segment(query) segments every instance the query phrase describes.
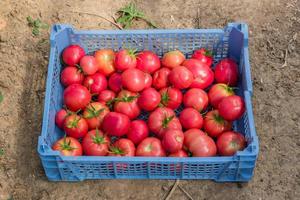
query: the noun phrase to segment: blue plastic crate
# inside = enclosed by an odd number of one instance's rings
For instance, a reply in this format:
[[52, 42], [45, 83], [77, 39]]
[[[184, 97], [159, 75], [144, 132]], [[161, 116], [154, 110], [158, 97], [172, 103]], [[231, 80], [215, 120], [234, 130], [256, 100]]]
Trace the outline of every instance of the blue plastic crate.
[[[51, 47], [46, 90], [42, 131], [38, 144], [38, 150], [47, 178], [52, 181], [79, 181], [87, 179], [211, 179], [219, 182], [226, 181], [249, 181], [253, 175], [259, 148], [255, 128], [251, 101], [252, 91], [252, 86], [249, 61], [248, 44], [248, 30], [246, 24], [232, 23], [222, 29], [193, 29], [171, 30], [139, 30], [107, 31], [78, 31], [67, 25], [54, 25], [50, 34]], [[118, 51], [121, 47], [134, 48], [140, 50], [149, 49], [161, 56], [169, 50], [178, 49], [190, 57], [194, 50], [203, 47], [213, 51], [215, 63], [227, 56], [239, 61], [239, 72], [240, 78], [237, 93], [245, 98], [246, 106], [246, 111], [243, 117], [234, 124], [234, 129], [244, 134], [248, 144], [247, 148], [233, 156], [225, 157], [213, 157], [199, 158], [195, 157], [183, 158], [175, 158], [165, 157], [161, 158], [145, 157], [90, 157], [86, 156], [70, 157], [63, 156], [58, 152], [51, 149], [52, 144], [65, 134], [54, 125], [55, 114], [62, 106], [62, 98], [63, 88], [60, 82], [60, 76], [61, 68], [60, 55], [64, 48], [71, 44], [80, 44], [87, 53], [92, 53], [96, 50], [104, 48], [111, 48]]]

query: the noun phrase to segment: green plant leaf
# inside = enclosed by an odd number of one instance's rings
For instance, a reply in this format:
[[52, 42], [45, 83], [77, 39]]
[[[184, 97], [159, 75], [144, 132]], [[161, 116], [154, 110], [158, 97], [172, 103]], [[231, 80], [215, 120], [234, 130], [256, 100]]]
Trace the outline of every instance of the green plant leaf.
[[0, 104], [2, 102], [4, 98], [1, 91], [0, 92]]

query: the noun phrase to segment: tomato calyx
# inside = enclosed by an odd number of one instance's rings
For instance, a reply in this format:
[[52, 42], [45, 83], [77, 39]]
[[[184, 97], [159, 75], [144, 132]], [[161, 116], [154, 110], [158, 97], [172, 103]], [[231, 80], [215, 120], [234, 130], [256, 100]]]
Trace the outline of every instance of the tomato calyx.
[[208, 50], [204, 50], [203, 55], [209, 57], [213, 57], [213, 52]]
[[77, 127], [80, 120], [81, 120], [81, 116], [77, 117], [75, 117], [75, 119], [71, 121], [70, 120], [67, 124], [67, 128], [76, 128]]
[[122, 155], [126, 153], [121, 149], [118, 147], [114, 146], [110, 146], [109, 154], [110, 153], [112, 153], [118, 155]]
[[224, 118], [217, 114], [213, 114], [213, 119], [218, 123], [223, 125], [225, 122]]
[[130, 57], [135, 58], [137, 55], [137, 49], [126, 49], [126, 50], [128, 53]]
[[98, 144], [105, 144], [106, 143], [105, 138], [104, 136], [100, 136], [99, 134], [99, 130], [97, 129], [96, 128], [96, 132], [95, 136], [92, 136], [93, 143]]
[[[83, 68], [78, 64], [75, 64], [76, 69], [77, 67], [77, 72], [83, 73], [84, 74]], [[85, 75], [86, 75], [86, 74], [85, 73]]]
[[182, 137], [176, 136], [175, 139], [177, 142], [182, 142]]
[[64, 139], [62, 144], [60, 144], [61, 151], [62, 150], [64, 150], [71, 151], [77, 148], [71, 146], [71, 141], [70, 139], [67, 143], [66, 136], [64, 136]]
[[152, 150], [152, 145], [150, 144], [146, 146], [145, 145], [144, 151], [147, 152], [151, 152]]
[[139, 95], [135, 95], [137, 96], [124, 96], [121, 98], [114, 98], [114, 102], [131, 102], [139, 97]]
[[233, 95], [234, 93], [234, 89], [239, 89], [235, 87], [231, 87], [227, 84], [221, 84], [220, 87], [224, 88], [228, 93]]
[[168, 94], [168, 89], [167, 91], [162, 93], [161, 96], [161, 103], [162, 105], [166, 105], [170, 99], [170, 98]]
[[164, 118], [162, 122], [162, 126], [163, 128], [167, 128], [169, 123], [172, 121], [175, 116], [173, 115], [174, 116], [166, 117]]
[[91, 105], [91, 108], [87, 107], [86, 109], [87, 109], [88, 114], [85, 118], [89, 119], [97, 117], [101, 114], [100, 113], [104, 111], [104, 108], [102, 108], [98, 110], [96, 110], [94, 106]]

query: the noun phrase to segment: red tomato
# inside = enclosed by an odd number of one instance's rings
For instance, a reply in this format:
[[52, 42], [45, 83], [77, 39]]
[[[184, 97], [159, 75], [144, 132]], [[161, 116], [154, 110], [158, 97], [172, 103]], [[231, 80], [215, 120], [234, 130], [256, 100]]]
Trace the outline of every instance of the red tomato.
[[173, 68], [168, 77], [168, 78], [170, 82], [175, 88], [182, 89], [189, 88], [193, 81], [193, 76], [192, 72], [185, 67], [181, 66], [180, 66], [178, 67]]
[[217, 83], [222, 83], [226, 84], [230, 86], [236, 86], [238, 81], [238, 66], [235, 62], [235, 61], [229, 58], [224, 58], [226, 59], [223, 59], [216, 65], [215, 70], [215, 79]]
[[116, 53], [116, 54], [114, 62], [115, 66], [116, 69], [122, 71], [123, 71], [130, 68], [135, 68], [137, 63], [136, 58], [136, 54], [135, 56], [136, 51], [135, 50], [131, 50], [123, 49]]
[[88, 76], [85, 79], [83, 85], [89, 89], [92, 94], [97, 93], [97, 94], [106, 89], [107, 87], [107, 82], [106, 78], [103, 74], [99, 73], [95, 73], [95, 74]]
[[184, 95], [183, 99], [183, 103], [185, 107], [191, 107], [199, 111], [200, 112], [205, 109], [208, 105], [208, 97], [206, 93], [206, 92], [201, 89], [195, 88], [191, 88], [193, 89], [189, 89]]
[[83, 113], [83, 116], [86, 121], [88, 124], [89, 130], [100, 128], [103, 120], [105, 116], [109, 113], [109, 109], [105, 104], [98, 102], [92, 102], [86, 107]]
[[96, 60], [93, 56], [89, 56], [87, 55], [83, 57], [82, 57], [80, 61], [80, 66], [82, 70], [85, 75], [91, 75], [95, 74], [98, 70], [98, 66]]
[[170, 69], [166, 68], [162, 68], [158, 70], [153, 74], [153, 80], [152, 84], [154, 88], [159, 89], [161, 89], [169, 86], [168, 76], [170, 73], [171, 72]]
[[181, 130], [182, 128], [178, 118], [175, 115], [174, 111], [169, 108], [163, 107], [161, 108], [159, 107], [151, 113], [148, 119], [148, 126], [150, 131], [160, 138], [162, 138], [164, 133], [167, 129], [177, 129]]
[[160, 60], [158, 56], [154, 53], [150, 51], [143, 51], [139, 53], [137, 57], [137, 68], [143, 71], [144, 72], [152, 74], [153, 73], [160, 68]]
[[127, 115], [125, 115], [121, 113], [113, 112], [111, 112], [107, 114], [103, 120], [102, 125], [102, 129], [104, 132], [105, 133], [111, 136], [116, 136], [120, 137], [121, 136], [126, 135], [130, 127], [130, 120]]
[[62, 57], [64, 63], [71, 66], [75, 66], [75, 64], [78, 64], [80, 60], [85, 54], [85, 52], [83, 48], [78, 45], [71, 45], [67, 47], [63, 50]]
[[241, 151], [245, 148], [246, 144], [245, 137], [241, 134], [237, 132], [231, 131], [227, 131], [229, 132], [225, 132], [220, 135], [217, 140], [217, 146], [219, 154], [225, 156], [230, 156], [234, 155], [237, 151]]
[[136, 145], [138, 144], [149, 135], [149, 130], [147, 124], [142, 120], [135, 120], [130, 123], [130, 128], [127, 134], [127, 138], [129, 139]]
[[80, 116], [76, 114], [71, 114], [65, 118], [64, 126], [64, 130], [67, 135], [71, 137], [76, 138], [76, 139], [84, 137], [87, 134], [88, 130], [88, 125], [85, 119]]
[[227, 120], [232, 121], [236, 120], [243, 116], [243, 115], [245, 111], [245, 105], [244, 101], [241, 97], [236, 95], [231, 95], [233, 96], [229, 96], [222, 99], [218, 106], [219, 113], [223, 118]]
[[136, 152], [136, 156], [154, 157], [162, 157], [166, 156], [165, 150], [163, 148], [160, 140], [154, 137], [150, 137], [146, 138], [142, 141], [140, 143], [137, 147]]
[[144, 89], [150, 88], [152, 84], [152, 77], [149, 73], [145, 73], [145, 85]]
[[165, 150], [170, 153], [174, 153], [177, 152], [182, 149], [184, 140], [184, 135], [182, 131], [180, 130], [175, 130], [169, 129], [165, 131], [162, 141], [162, 144]]
[[210, 69], [208, 65], [205, 64], [198, 60], [194, 59], [188, 59], [184, 61], [182, 65], [192, 72], [194, 80], [190, 86], [192, 88], [197, 88], [204, 89], [211, 85], [213, 83], [214, 79], [214, 72]]
[[206, 134], [202, 131], [198, 129], [190, 129], [184, 132], [184, 144], [185, 148], [189, 149], [192, 142], [192, 141], [196, 140], [194, 139], [200, 135], [204, 135]]
[[174, 153], [169, 154], [168, 157], [188, 157], [188, 153], [187, 155], [186, 151], [182, 150], [180, 150]]
[[211, 105], [215, 108], [218, 108], [218, 105], [223, 98], [225, 97], [234, 95], [234, 93], [233, 88], [232, 88], [227, 85], [222, 83], [218, 83], [218, 84], [213, 85], [210, 89], [208, 93], [209, 101]]
[[111, 146], [110, 147], [110, 151], [108, 155], [109, 156], [125, 156], [130, 157], [135, 156], [135, 147], [134, 143], [130, 140], [125, 138], [122, 138], [118, 140]]
[[194, 52], [192, 56], [192, 58], [196, 59], [209, 66], [210, 67], [212, 65], [213, 61], [213, 57], [212, 52], [209, 51], [204, 48], [200, 48], [202, 49], [199, 49], [195, 51]]
[[72, 84], [82, 84], [83, 80], [84, 80], [84, 76], [82, 72], [77, 68], [75, 67], [68, 66], [64, 68], [61, 73], [61, 83], [66, 87]]
[[140, 113], [140, 109], [137, 103], [138, 94], [127, 90], [122, 90], [118, 95], [116, 99], [115, 98], [114, 111], [117, 112], [122, 113], [128, 116], [131, 120], [137, 118]]
[[217, 148], [215, 143], [213, 139], [210, 137], [204, 134], [201, 134], [194, 138], [193, 142], [192, 140], [189, 146], [189, 151], [192, 153], [193, 157], [208, 157], [215, 156], [217, 152]]
[[218, 137], [222, 132], [231, 130], [232, 126], [232, 124], [231, 122], [226, 120], [220, 116], [218, 110], [212, 110], [205, 115], [204, 119], [204, 123], [203, 125], [205, 130], [209, 136], [214, 137]]
[[80, 143], [77, 139], [70, 137], [64, 137], [55, 142], [55, 143], [52, 147], [52, 149], [56, 151], [60, 151], [60, 153], [64, 156], [81, 156], [82, 154], [82, 147]]
[[83, 150], [85, 154], [85, 155], [92, 156], [106, 156], [108, 153], [109, 148], [110, 144], [110, 140], [108, 136], [104, 135], [103, 132], [97, 129], [96, 129], [88, 132], [86, 136], [83, 138], [82, 145]]
[[116, 93], [119, 93], [117, 92], [121, 91], [122, 87], [122, 81], [121, 74], [117, 73], [112, 74], [109, 78], [108, 83], [109, 88]]
[[88, 105], [91, 100], [91, 95], [87, 88], [79, 84], [72, 84], [65, 89], [63, 95], [64, 103], [68, 109], [75, 112], [79, 110], [79, 109], [83, 109]]
[[122, 83], [123, 87], [128, 89], [129, 90], [133, 92], [137, 92], [142, 91], [145, 87], [145, 73], [142, 71], [138, 69], [134, 68], [130, 69], [128, 69], [123, 72], [121, 76], [122, 78]]
[[113, 50], [109, 49], [103, 49], [96, 51], [94, 56], [97, 62], [98, 67], [98, 71], [106, 76], [108, 76], [115, 72], [114, 61], [115, 57], [115, 53]]
[[110, 90], [104, 90], [100, 92], [98, 96], [98, 102], [103, 102], [107, 105], [109, 105], [109, 101], [110, 103], [115, 97], [116, 96], [114, 92]]
[[167, 87], [169, 88], [164, 88], [160, 90], [161, 98], [161, 103], [165, 106], [174, 110], [178, 108], [182, 102], [183, 97], [182, 92], [178, 89], [171, 87]]
[[155, 109], [159, 104], [161, 100], [161, 97], [159, 92], [158, 92], [153, 88], [149, 88], [144, 90], [143, 91], [138, 99], [138, 104], [140, 108], [147, 111], [151, 111]]
[[180, 121], [183, 128], [187, 129], [198, 128], [198, 129], [202, 128], [203, 123], [203, 119], [201, 114], [196, 110], [193, 108], [185, 108], [185, 109], [181, 111], [179, 118]]
[[57, 126], [61, 129], [63, 129], [65, 119], [68, 115], [68, 112], [64, 109], [62, 109], [58, 111], [55, 116], [55, 122]]
[[165, 67], [172, 68], [170, 69], [180, 66], [185, 59], [185, 57], [183, 53], [177, 50], [175, 50], [164, 54], [163, 58], [162, 56], [162, 61], [161, 61], [163, 66]]

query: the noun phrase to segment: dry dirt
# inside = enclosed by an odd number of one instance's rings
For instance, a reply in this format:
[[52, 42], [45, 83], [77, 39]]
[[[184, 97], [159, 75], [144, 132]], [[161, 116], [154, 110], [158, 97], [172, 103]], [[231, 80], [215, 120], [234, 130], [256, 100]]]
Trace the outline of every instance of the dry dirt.
[[[203, 28], [222, 27], [231, 21], [243, 21], [249, 24], [250, 32], [250, 48], [252, 73], [254, 88], [254, 94], [253, 101], [257, 132], [260, 140], [260, 152], [253, 180], [246, 184], [240, 184], [232, 183], [220, 184], [210, 181], [181, 181], [180, 185], [196, 199], [300, 199], [299, 149], [300, 88], [300, 3], [296, 0], [281, 1], [277, 0], [212, 1], [182, 0], [157, 0], [147, 1], [137, 0], [137, 4], [160, 28], [193, 28], [198, 26], [197, 19], [197, 11], [199, 7], [199, 25]], [[0, 156], [0, 199], [134, 199], [160, 199], [164, 197], [174, 182], [166, 180], [103, 180], [71, 183], [48, 182], [45, 176], [36, 151], [37, 139], [40, 134], [49, 49], [48, 37], [49, 33], [45, 30], [39, 37], [33, 37], [26, 21], [26, 17], [40, 18], [48, 24], [61, 23], [69, 23], [80, 29], [116, 29], [112, 25], [97, 17], [77, 14], [69, 11], [79, 11], [95, 13], [108, 17], [114, 14], [117, 10], [129, 1], [95, 0], [77, 0], [71, 1], [51, 0], [0, 0], [0, 90], [4, 96], [4, 100], [0, 105], [0, 148], [4, 149], [4, 154]], [[171, 199], [188, 199], [177, 187]], [[145, 23], [137, 22], [133, 28], [146, 28]], [[287, 54], [286, 60], [287, 64], [283, 66], [286, 50]]]

